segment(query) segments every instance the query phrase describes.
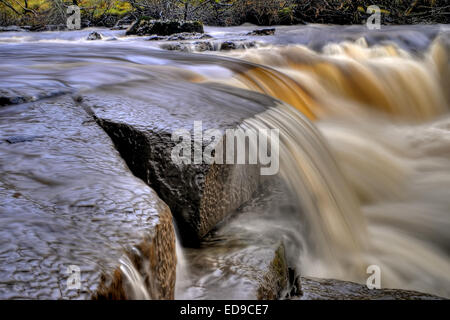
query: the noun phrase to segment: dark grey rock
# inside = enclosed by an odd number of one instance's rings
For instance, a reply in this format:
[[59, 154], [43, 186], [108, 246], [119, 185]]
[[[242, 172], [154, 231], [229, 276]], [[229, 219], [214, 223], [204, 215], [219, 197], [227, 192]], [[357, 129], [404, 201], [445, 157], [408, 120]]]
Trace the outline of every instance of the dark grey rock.
[[331, 279], [320, 279], [308, 277], [301, 277], [302, 295], [299, 299], [306, 300], [442, 300], [443, 298], [428, 294], [414, 291], [395, 289], [368, 289], [367, 286], [351, 282]]
[[178, 33], [167, 37], [167, 41], [172, 41], [191, 40], [206, 39], [210, 39], [213, 37], [207, 34], [192, 32], [191, 33], [187, 32], [182, 32], [184, 33]]
[[13, 136], [5, 139], [5, 141], [11, 144], [23, 142], [29, 142], [35, 140], [35, 139], [41, 137], [39, 136]]
[[190, 42], [168, 43], [164, 43], [160, 45], [160, 48], [167, 50], [175, 51], [192, 52], [217, 51], [225, 51], [237, 49], [244, 49], [256, 47], [257, 43], [256, 41], [243, 41], [239, 40], [237, 41], [223, 41], [225, 42], [217, 41], [200, 41]]
[[29, 31], [29, 26], [28, 28], [24, 27], [22, 27], [11, 25], [12, 26], [1, 27], [0, 25], [0, 32], [22, 32]]
[[[133, 290], [124, 270], [127, 264], [123, 262], [128, 260], [142, 278], [142, 286], [147, 289], [151, 298], [173, 299], [175, 279], [175, 237], [170, 209], [145, 183], [132, 175], [107, 135], [83, 109], [75, 105], [70, 97], [62, 97], [49, 101], [34, 102], [20, 109], [14, 108], [0, 117], [0, 131], [3, 135], [13, 137], [31, 137], [38, 133], [42, 137], [25, 143], [0, 144], [0, 241], [0, 299], [84, 299], [92, 297], [99, 299], [144, 298], [144, 293]], [[67, 288], [67, 268], [72, 265], [80, 266], [81, 272], [81, 290]]]
[[[288, 248], [292, 245], [285, 231], [287, 225], [294, 223], [301, 224], [295, 213], [297, 209], [290, 206], [291, 201], [285, 188], [280, 182], [273, 183], [274, 178], [263, 183], [253, 198], [240, 208], [224, 221], [201, 242], [200, 248], [190, 249], [185, 250], [185, 261], [187, 273], [177, 285], [176, 299], [258, 299], [269, 300], [284, 298], [286, 291], [292, 291], [291, 276], [289, 270]], [[190, 290], [183, 290], [186, 286]]]
[[222, 42], [220, 46], [220, 50], [232, 50], [237, 48], [236, 43], [231, 41], [226, 41]]
[[102, 39], [102, 35], [99, 33], [95, 31], [92, 32], [88, 35], [86, 39], [89, 40], [100, 40]]
[[156, 77], [155, 80], [146, 84], [132, 83], [126, 88], [112, 88], [102, 92], [84, 93], [83, 104], [91, 109], [98, 122], [109, 135], [134, 174], [149, 184], [170, 207], [177, 221], [179, 229], [185, 243], [195, 243], [210, 231], [216, 224], [250, 198], [259, 184], [260, 174], [258, 165], [236, 165], [204, 164], [176, 165], [171, 159], [171, 152], [176, 143], [171, 140], [172, 134], [176, 129], [185, 128], [192, 131], [194, 121], [203, 121], [203, 130], [214, 129], [224, 130], [237, 127], [243, 120], [265, 110], [276, 103], [273, 99], [260, 94], [239, 89], [219, 86], [211, 86], [184, 82], [164, 81]]
[[[59, 96], [71, 92], [70, 88], [65, 88], [61, 87], [57, 88], [53, 88], [49, 87], [45, 88], [38, 86], [34, 87], [22, 87], [10, 88], [6, 89], [0, 88], [0, 107], [5, 106], [26, 103], [36, 101], [42, 99]], [[0, 86], [3, 80], [7, 81], [7, 79], [0, 79]]]
[[58, 24], [54, 25], [46, 25], [40, 30], [38, 31], [62, 31], [67, 30], [67, 25], [63, 24]]

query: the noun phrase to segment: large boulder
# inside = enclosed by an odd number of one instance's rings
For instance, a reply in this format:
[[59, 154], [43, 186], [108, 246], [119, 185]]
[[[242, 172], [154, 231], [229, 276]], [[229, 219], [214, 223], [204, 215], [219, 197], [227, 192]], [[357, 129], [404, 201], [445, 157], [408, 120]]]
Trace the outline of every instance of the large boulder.
[[[89, 298], [128, 299], [139, 298], [170, 299], [174, 297], [176, 259], [174, 227], [170, 210], [151, 188], [131, 173], [115, 148], [108, 136], [83, 109], [75, 105], [70, 97], [64, 96], [52, 100], [40, 101], [5, 110], [0, 120], [0, 225], [0, 299], [84, 299]], [[78, 268], [81, 279], [79, 288], [69, 286], [69, 272], [76, 272]]]
[[133, 173], [151, 186], [169, 206], [177, 221], [178, 227], [185, 244], [195, 244], [225, 217], [251, 198], [260, 181], [260, 171], [258, 165], [232, 164], [175, 164], [171, 158], [172, 150], [178, 142], [172, 140], [172, 134], [178, 129], [193, 130], [194, 121], [202, 121], [203, 130], [217, 129], [223, 132], [227, 129], [237, 128], [244, 120], [275, 105], [274, 99], [252, 92], [235, 88], [183, 82], [165, 81], [161, 78], [157, 77], [152, 81], [129, 83], [127, 87], [114, 87], [92, 93], [84, 92], [82, 104], [91, 110], [100, 125], [108, 133]]
[[202, 23], [198, 21], [191, 21], [169, 20], [154, 20], [147, 18], [143, 17], [135, 21], [126, 31], [126, 35], [155, 35], [166, 36], [178, 33], [202, 33], [204, 32]]

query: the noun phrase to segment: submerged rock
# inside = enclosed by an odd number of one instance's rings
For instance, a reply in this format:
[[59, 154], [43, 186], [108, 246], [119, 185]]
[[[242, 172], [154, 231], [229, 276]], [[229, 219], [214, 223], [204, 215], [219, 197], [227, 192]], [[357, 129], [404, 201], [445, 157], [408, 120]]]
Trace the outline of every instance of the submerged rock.
[[22, 32], [29, 31], [28, 28], [19, 27], [19, 26], [12, 25], [10, 26], [6, 26], [4, 27], [0, 26], [0, 32]]
[[[132, 175], [114, 147], [108, 136], [83, 109], [75, 105], [70, 97], [62, 97], [49, 101], [34, 102], [16, 112], [14, 108], [0, 117], [0, 133], [12, 137], [30, 137], [38, 133], [39, 139], [21, 139], [27, 143], [0, 144], [0, 222], [0, 298], [7, 299], [83, 299], [93, 297], [99, 299], [128, 299], [139, 298], [170, 299], [174, 297], [175, 272], [176, 261], [174, 228], [169, 208], [145, 183]], [[80, 282], [76, 281], [79, 270]]]
[[95, 31], [91, 32], [87, 37], [86, 40], [100, 40], [102, 39], [102, 35], [99, 33]]
[[217, 51], [225, 51], [237, 49], [243, 49], [252, 48], [257, 46], [257, 42], [253, 41], [222, 41], [224, 42], [216, 41], [198, 41], [194, 42], [167, 43], [160, 44], [160, 48], [167, 50], [175, 51], [192, 52]]
[[153, 20], [146, 18], [140, 18], [131, 25], [126, 31], [126, 35], [153, 35], [166, 36], [171, 35], [177, 33], [203, 33], [203, 24], [198, 21], [190, 21], [168, 20]]
[[308, 277], [301, 277], [301, 282], [303, 294], [300, 299], [305, 300], [440, 300], [445, 299], [436, 296], [424, 293], [413, 291], [397, 289], [368, 289], [367, 286], [351, 282], [331, 279], [320, 279]]
[[[171, 138], [176, 129], [192, 130], [195, 121], [202, 121], [202, 130], [217, 129], [221, 131], [238, 127], [243, 120], [256, 114], [275, 104], [273, 99], [260, 94], [234, 88], [220, 87], [183, 82], [164, 81], [162, 77], [148, 83], [130, 83], [128, 88], [119, 87], [84, 95], [83, 104], [92, 109], [98, 122], [110, 136], [133, 173], [157, 191], [161, 198], [168, 204], [177, 220], [178, 228], [185, 243], [195, 243], [209, 232], [214, 226], [231, 212], [250, 199], [259, 184], [260, 174], [258, 165], [196, 164], [176, 164], [171, 159], [172, 149], [180, 142]], [[203, 150], [209, 142], [203, 141]], [[175, 84], [178, 90], [173, 90]]]
[[276, 30], [275, 28], [266, 28], [262, 29], [257, 29], [252, 31], [246, 34], [248, 35], [261, 36], [274, 35]]
[[24, 142], [29, 142], [34, 140], [38, 138], [40, 138], [40, 136], [13, 136], [5, 139], [5, 141], [9, 143], [10, 144], [12, 144]]
[[210, 39], [213, 37], [207, 34], [192, 32], [193, 33], [186, 32], [182, 32], [184, 33], [178, 33], [167, 37], [167, 41], [174, 41], [189, 40], [206, 39]]

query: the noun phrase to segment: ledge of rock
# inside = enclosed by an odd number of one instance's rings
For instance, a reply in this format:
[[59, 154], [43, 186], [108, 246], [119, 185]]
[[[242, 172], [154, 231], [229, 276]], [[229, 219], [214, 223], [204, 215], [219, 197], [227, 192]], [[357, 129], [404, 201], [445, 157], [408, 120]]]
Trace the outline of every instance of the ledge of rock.
[[443, 298], [429, 294], [413, 291], [397, 289], [368, 289], [367, 286], [351, 282], [331, 279], [321, 279], [306, 277], [301, 277], [301, 286], [303, 294], [299, 299], [306, 300], [442, 300]]
[[[180, 257], [181, 263], [185, 265], [186, 274], [180, 276], [180, 280], [177, 284], [176, 299], [257, 299], [268, 300], [284, 298], [295, 275], [289, 267], [292, 262], [288, 260], [289, 251], [293, 244], [286, 233], [286, 223], [290, 225], [300, 225], [296, 208], [291, 206], [291, 202], [286, 187], [279, 181], [274, 182], [270, 177], [270, 181], [263, 181], [254, 197], [224, 221], [202, 241], [200, 248], [186, 249], [184, 257]], [[292, 290], [295, 296], [296, 291]]]
[[257, 29], [252, 31], [246, 34], [248, 35], [261, 36], [274, 35], [276, 30], [275, 28], [266, 28], [262, 29]]
[[[174, 230], [170, 210], [154, 191], [130, 172], [108, 136], [83, 109], [75, 105], [70, 97], [64, 96], [55, 99], [31, 103], [2, 114], [0, 121], [1, 140], [15, 143], [0, 143], [0, 225], [0, 298], [5, 299], [84, 299], [89, 298], [128, 299], [139, 298], [170, 299], [174, 297], [176, 259]], [[72, 266], [79, 268], [81, 279], [79, 288], [68, 287], [68, 269]], [[29, 139], [10, 137], [34, 137]]]
[[[235, 88], [223, 87], [219, 88], [201, 84], [183, 82], [175, 83], [157, 78], [153, 81], [144, 83], [131, 83], [126, 87], [110, 88], [90, 94], [87, 92], [83, 94], [83, 104], [92, 110], [98, 122], [109, 135], [134, 174], [150, 185], [169, 206], [176, 219], [184, 243], [188, 245], [195, 244], [219, 222], [231, 212], [251, 198], [259, 183], [260, 173], [257, 165], [205, 164], [175, 164], [171, 159], [172, 148], [179, 142], [172, 141], [172, 133], [178, 129], [193, 130], [194, 121], [202, 121], [203, 130], [217, 129], [223, 132], [227, 129], [233, 129], [240, 125], [243, 120], [256, 114], [275, 104], [273, 99], [260, 94]], [[209, 143], [204, 141], [203, 148]]]
[[9, 26], [0, 26], [0, 32], [23, 32], [28, 31], [29, 27], [25, 28], [13, 25]]
[[126, 31], [126, 35], [151, 35], [166, 36], [178, 33], [202, 33], [204, 32], [202, 23], [198, 21], [190, 21], [168, 20], [152, 20], [148, 18], [143, 17], [135, 21]]
[[98, 32], [94, 31], [90, 33], [89, 34], [86, 39], [89, 40], [93, 41], [94, 40], [100, 40], [102, 39], [102, 35]]

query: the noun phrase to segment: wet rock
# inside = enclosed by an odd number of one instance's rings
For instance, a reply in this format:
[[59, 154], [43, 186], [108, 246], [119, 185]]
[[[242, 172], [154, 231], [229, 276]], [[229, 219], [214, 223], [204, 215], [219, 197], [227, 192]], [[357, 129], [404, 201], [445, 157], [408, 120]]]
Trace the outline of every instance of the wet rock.
[[[19, 111], [12, 109], [0, 117], [0, 133], [10, 137], [29, 137], [39, 133], [41, 137], [25, 143], [1, 144], [0, 149], [0, 235], [0, 298], [5, 299], [38, 299], [135, 298], [172, 299], [174, 294], [176, 255], [174, 229], [169, 208], [144, 182], [132, 175], [107, 135], [88, 114], [68, 97], [60, 97], [56, 99], [30, 103]], [[80, 287], [69, 287], [69, 270], [80, 270]]]
[[257, 42], [253, 41], [226, 41], [222, 42], [218, 41], [198, 41], [194, 42], [167, 43], [164, 43], [159, 47], [166, 50], [176, 51], [191, 52], [218, 51], [225, 51], [237, 49], [245, 49], [249, 48], [256, 47]]
[[[0, 107], [4, 106], [27, 103], [35, 101], [46, 98], [54, 97], [65, 94], [70, 92], [70, 88], [63, 88], [58, 84], [59, 88], [51, 88], [50, 86], [45, 88], [39, 86], [33, 87], [20, 87], [10, 88], [6, 89], [0, 88]], [[0, 84], [8, 82], [8, 78], [4, 77], [6, 78], [0, 79]]]
[[118, 25], [111, 27], [111, 30], [127, 30], [130, 26], [130, 24], [125, 24], [123, 25]]
[[237, 48], [236, 44], [234, 42], [228, 41], [224, 41], [220, 46], [220, 50], [232, 50]]
[[[164, 77], [156, 78], [147, 84], [132, 83], [126, 88], [115, 87], [110, 90], [93, 94], [84, 93], [83, 104], [92, 110], [98, 122], [110, 136], [119, 151], [134, 174], [151, 186], [170, 207], [176, 219], [182, 238], [186, 244], [195, 244], [213, 228], [222, 219], [249, 199], [259, 184], [260, 174], [258, 165], [194, 164], [177, 164], [172, 161], [171, 154], [178, 141], [172, 141], [172, 134], [178, 129], [193, 130], [194, 121], [202, 121], [203, 130], [214, 129], [223, 130], [236, 128], [243, 120], [256, 114], [275, 104], [274, 99], [258, 94], [240, 89], [183, 82], [163, 81]], [[209, 142], [204, 141], [202, 146], [203, 150]]]
[[288, 270], [284, 246], [280, 244], [275, 251], [269, 265], [266, 268], [265, 272], [259, 282], [256, 296], [258, 300], [274, 300], [280, 298], [282, 293], [283, 289], [285, 289], [288, 283]]
[[191, 44], [187, 44], [175, 43], [176, 44], [170, 43], [165, 43], [161, 45], [160, 48], [165, 50], [174, 51], [191, 52], [192, 50], [192, 46]]
[[276, 30], [275, 28], [266, 28], [262, 29], [257, 29], [250, 32], [246, 35], [261, 36], [274, 35]]
[[67, 30], [67, 25], [65, 24], [60, 24], [50, 25], [51, 24], [41, 27], [43, 28], [37, 31], [62, 31]]
[[213, 37], [207, 34], [201, 33], [192, 32], [194, 33], [183, 32], [185, 33], [179, 33], [172, 35], [168, 37], [167, 38], [168, 41], [174, 41], [189, 40], [206, 39], [210, 39]]
[[0, 106], [5, 106], [14, 104], [18, 104], [28, 102], [32, 100], [32, 97], [28, 96], [18, 96], [14, 94], [10, 94], [13, 92], [6, 92], [2, 90], [0, 90]]
[[151, 41], [156, 41], [167, 40], [167, 37], [165, 36], [160, 36], [154, 35], [152, 36], [151, 36], [146, 40]]
[[219, 50], [224, 51], [232, 50], [237, 49], [245, 49], [252, 48], [257, 46], [257, 42], [255, 41], [251, 41], [237, 40], [235, 41], [225, 41], [219, 44]]
[[441, 300], [442, 298], [429, 294], [412, 291], [396, 289], [368, 289], [367, 286], [351, 282], [331, 279], [321, 279], [306, 277], [301, 277], [301, 281], [303, 294], [300, 299], [305, 300]]
[[206, 34], [200, 33], [190, 33], [184, 32], [186, 33], [179, 33], [169, 36], [161, 36], [155, 35], [151, 36], [146, 40], [155, 41], [176, 41], [191, 40], [206, 39], [210, 39], [213, 37], [211, 36]]
[[9, 137], [5, 139], [5, 141], [11, 144], [13, 144], [23, 142], [29, 142], [35, 140], [35, 139], [41, 137], [39, 136], [12, 136], [14, 137]]
[[213, 43], [212, 43], [208, 41], [203, 41], [199, 42], [195, 42], [194, 44], [195, 48], [195, 51], [199, 52], [208, 51], [214, 51], [215, 48]]
[[126, 31], [126, 35], [155, 35], [166, 36], [171, 35], [177, 33], [203, 33], [203, 24], [198, 21], [190, 21], [168, 20], [153, 20], [146, 18], [140, 18], [131, 25]]
[[95, 31], [91, 32], [87, 37], [86, 40], [100, 40], [102, 39], [102, 35], [99, 33]]
[[300, 276], [294, 268], [288, 268], [289, 280], [289, 286], [288, 293], [286, 297], [287, 298], [297, 297], [302, 295], [303, 294], [301, 286], [301, 280]]

